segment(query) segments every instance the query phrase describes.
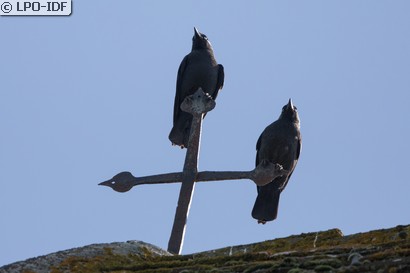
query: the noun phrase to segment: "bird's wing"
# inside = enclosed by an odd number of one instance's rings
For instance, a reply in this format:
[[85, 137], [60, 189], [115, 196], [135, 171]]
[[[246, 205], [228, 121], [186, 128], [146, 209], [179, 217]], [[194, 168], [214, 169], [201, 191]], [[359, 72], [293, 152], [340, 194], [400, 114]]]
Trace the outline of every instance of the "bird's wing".
[[300, 134], [298, 134], [298, 140], [296, 150], [296, 156], [295, 161], [293, 165], [293, 167], [291, 171], [284, 182], [282, 187], [281, 188], [282, 191], [286, 186], [291, 176], [292, 175], [297, 163], [300, 153], [301, 150], [302, 142]]
[[302, 147], [302, 141], [300, 133], [298, 136], [298, 144], [297, 149], [296, 160], [298, 160]]
[[174, 105], [174, 109], [173, 122], [175, 123], [180, 112], [181, 111], [180, 106], [182, 102], [181, 100], [182, 84], [183, 79], [185, 70], [188, 63], [188, 55], [186, 55], [182, 61], [179, 67], [177, 75], [176, 91], [175, 96]]
[[223, 65], [219, 64], [218, 65], [218, 73], [216, 86], [214, 91], [213, 98], [215, 100], [218, 94], [219, 90], [223, 88], [224, 82], [224, 69]]
[[255, 167], [259, 165], [259, 151], [261, 143], [261, 139], [263, 134], [263, 132], [259, 137], [257, 141], [256, 148], [257, 152], [256, 154]]

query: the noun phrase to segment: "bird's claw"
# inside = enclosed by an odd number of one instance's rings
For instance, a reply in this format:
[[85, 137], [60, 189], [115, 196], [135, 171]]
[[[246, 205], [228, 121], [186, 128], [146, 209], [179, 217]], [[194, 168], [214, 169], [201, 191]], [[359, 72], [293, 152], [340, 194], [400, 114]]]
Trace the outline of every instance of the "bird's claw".
[[283, 166], [277, 163], [272, 163], [266, 160], [264, 160], [259, 163], [259, 165], [253, 170], [252, 174], [252, 178], [251, 179], [259, 186], [263, 186], [269, 183], [277, 177], [281, 176], [286, 175], [289, 173], [288, 171], [283, 169]]
[[216, 103], [215, 102], [209, 94], [204, 92], [202, 88], [198, 88], [198, 90], [193, 94], [185, 98], [180, 107], [183, 111], [190, 113], [193, 115], [200, 115], [210, 111], [214, 108]]

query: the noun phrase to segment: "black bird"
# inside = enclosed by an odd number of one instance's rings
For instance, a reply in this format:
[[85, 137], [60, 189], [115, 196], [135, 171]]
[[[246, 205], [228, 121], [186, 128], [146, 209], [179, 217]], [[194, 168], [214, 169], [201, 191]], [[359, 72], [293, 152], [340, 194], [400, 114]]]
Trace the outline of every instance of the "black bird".
[[282, 165], [284, 169], [289, 171], [288, 175], [278, 177], [268, 184], [263, 186], [257, 186], [257, 190], [258, 194], [252, 212], [252, 217], [258, 220], [258, 223], [264, 224], [277, 218], [279, 199], [281, 193], [286, 186], [297, 163], [301, 149], [301, 144], [300, 123], [297, 109], [293, 104], [290, 98], [288, 104], [283, 107], [280, 117], [274, 122], [265, 128], [257, 142], [256, 166], [261, 163], [266, 162], [276, 163]]
[[219, 90], [223, 87], [224, 81], [224, 69], [222, 65], [218, 64], [214, 56], [213, 49], [206, 35], [201, 33], [194, 27], [194, 35], [192, 39], [192, 49], [190, 53], [184, 57], [179, 67], [177, 77], [175, 101], [174, 102], [173, 127], [169, 135], [169, 138], [172, 144], [181, 146], [181, 148], [187, 147], [189, 138], [192, 119], [192, 115], [180, 109], [180, 105], [187, 96], [192, 95], [200, 86], [205, 93], [208, 93], [215, 101]]

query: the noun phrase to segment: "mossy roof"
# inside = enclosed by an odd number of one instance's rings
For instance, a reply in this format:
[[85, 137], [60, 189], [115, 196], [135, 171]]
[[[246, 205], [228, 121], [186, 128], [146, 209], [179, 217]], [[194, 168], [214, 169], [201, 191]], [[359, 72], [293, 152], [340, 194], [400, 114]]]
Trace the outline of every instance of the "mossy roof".
[[[123, 273], [134, 272], [155, 273], [224, 272], [256, 272], [260, 273], [269, 272], [287, 272], [291, 273], [302, 272], [387, 272], [391, 273], [404, 272], [410, 272], [410, 225], [409, 225], [344, 236], [339, 229], [333, 229], [326, 231], [307, 233], [252, 244], [228, 247], [220, 249], [187, 255], [162, 255], [152, 251], [147, 247], [142, 247], [142, 251], [138, 254], [117, 254], [109, 247], [105, 247], [103, 253], [92, 257], [70, 256], [58, 264], [51, 267], [49, 271], [53, 273], [74, 272], [83, 273], [96, 272]], [[31, 273], [36, 271], [26, 270], [22, 273]]]

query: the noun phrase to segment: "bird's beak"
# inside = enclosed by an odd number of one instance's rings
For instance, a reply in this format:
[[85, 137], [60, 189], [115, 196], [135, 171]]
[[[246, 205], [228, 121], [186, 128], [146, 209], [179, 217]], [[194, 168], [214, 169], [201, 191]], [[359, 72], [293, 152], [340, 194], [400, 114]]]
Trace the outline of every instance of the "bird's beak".
[[196, 37], [199, 38], [201, 37], [201, 35], [197, 28], [195, 26], [194, 28], [194, 32]]
[[291, 98], [290, 97], [288, 104], [287, 105], [287, 109], [289, 109], [293, 110], [294, 108]]

